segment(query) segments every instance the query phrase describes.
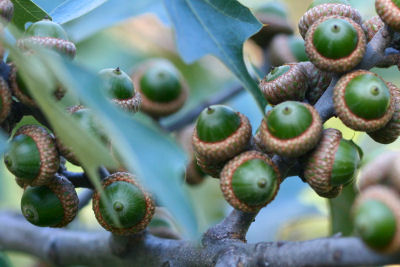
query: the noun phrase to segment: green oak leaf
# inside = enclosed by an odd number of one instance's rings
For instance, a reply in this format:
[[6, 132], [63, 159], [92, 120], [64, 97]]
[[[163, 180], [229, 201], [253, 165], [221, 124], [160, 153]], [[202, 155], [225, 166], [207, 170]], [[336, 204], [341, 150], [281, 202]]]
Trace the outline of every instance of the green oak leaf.
[[23, 32], [25, 29], [25, 24], [28, 22], [35, 22], [41, 20], [45, 17], [47, 16], [47, 17], [51, 18], [47, 13], [32, 1], [30, 0], [11, 0], [14, 6], [14, 13], [13, 17], [12, 22], [19, 30]]

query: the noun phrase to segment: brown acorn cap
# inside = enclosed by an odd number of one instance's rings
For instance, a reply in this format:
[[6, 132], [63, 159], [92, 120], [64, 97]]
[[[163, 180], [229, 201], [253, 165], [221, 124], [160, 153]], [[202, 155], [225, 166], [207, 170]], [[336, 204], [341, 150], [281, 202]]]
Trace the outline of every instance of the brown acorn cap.
[[[305, 132], [298, 136], [294, 138], [282, 140], [274, 136], [269, 132], [265, 117], [262, 121], [260, 128], [260, 138], [262, 143], [266, 148], [267, 150], [275, 153], [282, 156], [292, 157], [296, 157], [300, 156], [304, 154], [313, 148], [319, 141], [322, 134], [322, 122], [319, 114], [311, 105], [303, 103], [304, 106], [311, 112], [313, 120], [311, 124]], [[267, 113], [266, 118], [267, 118], [271, 111], [271, 110]]]
[[74, 186], [67, 178], [56, 173], [54, 177], [50, 183], [46, 186], [50, 188], [50, 190], [54, 192], [60, 200], [64, 210], [64, 217], [62, 221], [54, 227], [63, 227], [70, 223], [76, 216], [78, 212], [79, 199]]
[[367, 35], [367, 42], [371, 41], [372, 39], [379, 30], [384, 27], [384, 23], [379, 16], [375, 16], [364, 22], [362, 26], [363, 26], [366, 31]]
[[304, 14], [300, 20], [298, 27], [301, 35], [305, 40], [306, 34], [311, 26], [315, 24], [315, 22], [321, 18], [336, 15], [349, 18], [359, 25], [363, 24], [362, 23], [362, 17], [360, 13], [355, 9], [348, 5], [341, 4], [335, 3], [326, 3], [328, 4], [323, 4], [316, 6], [309, 10]]
[[199, 155], [195, 154], [197, 165], [205, 174], [209, 175], [214, 178], [218, 178], [220, 177], [220, 173], [225, 164], [227, 160], [222, 162], [218, 162], [208, 161], [205, 159], [204, 159]]
[[391, 168], [388, 168], [388, 176], [389, 184], [393, 185], [397, 192], [398, 193], [400, 194], [400, 162], [399, 157], [400, 159], [400, 155], [398, 152], [397, 155], [394, 159], [393, 164], [392, 166], [391, 164]]
[[11, 92], [8, 86], [6, 81], [1, 77], [0, 78], [0, 94], [1, 102], [0, 119], [0, 123], [2, 123], [8, 116], [10, 114], [12, 101]]
[[189, 88], [187, 82], [181, 76], [180, 80], [182, 87], [181, 93], [178, 98], [170, 102], [163, 103], [161, 102], [156, 102], [151, 100], [144, 95], [141, 89], [140, 81], [145, 71], [157, 62], [156, 60], [151, 60], [146, 62], [137, 69], [131, 76], [132, 82], [133, 80], [134, 87], [137, 91], [137, 94], [141, 94], [141, 110], [146, 113], [156, 118], [166, 116], [176, 112], [183, 106], [188, 96]]
[[32, 47], [33, 46], [37, 45], [35, 46], [44, 47], [49, 49], [53, 49], [63, 54], [67, 54], [70, 58], [74, 58], [76, 53], [76, 48], [74, 43], [69, 41], [52, 37], [32, 36], [29, 37], [26, 37], [18, 40], [17, 42], [17, 46], [21, 49], [26, 51], [30, 51]]
[[275, 36], [274, 36], [269, 47], [269, 52], [268, 54], [269, 60], [272, 66], [280, 66], [284, 64], [297, 62], [297, 60], [291, 50], [288, 43], [288, 35], [284, 34], [279, 34]]
[[263, 47], [267, 46], [273, 36], [279, 33], [289, 34], [293, 34], [294, 31], [292, 26], [289, 22], [287, 18], [281, 17], [277, 15], [274, 15], [270, 13], [268, 15], [261, 13], [255, 13], [256, 18], [264, 25], [259, 32], [250, 38], [255, 41], [259, 46]]
[[[305, 39], [305, 46], [306, 52], [310, 60], [315, 66], [324, 71], [337, 72], [339, 73], [348, 71], [352, 69], [359, 63], [360, 63], [365, 53], [367, 43], [366, 36], [364, 31], [360, 25], [350, 18], [342, 16], [338, 16], [326, 16], [322, 17], [313, 24], [307, 32]], [[336, 59], [330, 59], [325, 57], [318, 52], [313, 43], [314, 32], [318, 28], [319, 24], [330, 19], [341, 19], [346, 21], [350, 23], [354, 28], [357, 32], [358, 38], [357, 46], [351, 54], [345, 57]], [[318, 8], [318, 6], [314, 8]]]
[[315, 191], [320, 197], [327, 198], [336, 198], [341, 192], [343, 188], [343, 185], [338, 185], [340, 186], [335, 186], [329, 191], [324, 193]]
[[292, 100], [301, 101], [304, 99], [307, 88], [307, 78], [304, 73], [300, 65], [296, 63], [291, 64], [286, 64], [283, 66], [289, 66], [290, 68], [287, 72], [279, 76], [275, 79], [267, 82], [267, 76], [261, 81], [259, 86], [267, 101], [271, 104], [275, 105], [288, 100]]
[[332, 80], [333, 75], [331, 72], [327, 72], [319, 70], [315, 65], [310, 62], [306, 63], [302, 63], [302, 66], [305, 73], [308, 81], [308, 89], [306, 93], [306, 98], [311, 105], [315, 104], [329, 86]]
[[12, 2], [9, 0], [0, 0], [0, 15], [6, 22], [10, 22], [13, 16], [14, 11], [14, 7]]
[[397, 140], [397, 139], [400, 135], [400, 89], [392, 83], [388, 82], [387, 83], [387, 84], [391, 91], [393, 92], [395, 104], [395, 110], [393, 115], [389, 122], [382, 128], [376, 131], [372, 132], [368, 132], [368, 134], [371, 138], [377, 142], [384, 144], [388, 144], [393, 142]]
[[341, 132], [338, 130], [330, 128], [323, 131], [322, 137], [319, 143], [316, 148], [307, 158], [307, 162], [305, 165], [304, 176], [308, 184], [319, 194], [326, 194], [331, 191], [335, 187], [331, 185], [330, 180], [334, 161], [336, 152], [339, 146], [342, 136]]
[[381, 185], [376, 185], [369, 187], [360, 193], [355, 202], [353, 206], [353, 213], [357, 208], [357, 207], [365, 201], [370, 200], [376, 200], [381, 202], [385, 204], [393, 213], [396, 219], [396, 232], [394, 237], [391, 243], [386, 247], [381, 250], [381, 252], [386, 253], [392, 253], [398, 251], [400, 248], [400, 201], [399, 194], [394, 191], [388, 187]]
[[197, 132], [197, 128], [194, 129], [192, 142], [193, 146], [199, 166], [200, 166], [199, 158], [201, 158], [201, 162], [211, 162], [216, 165], [226, 161], [245, 150], [248, 146], [251, 138], [252, 132], [251, 126], [249, 121], [247, 117], [241, 113], [237, 112], [240, 117], [241, 123], [239, 127], [235, 132], [225, 139], [221, 141], [215, 142], [205, 142], [199, 139]]
[[135, 92], [134, 96], [128, 99], [112, 99], [112, 101], [121, 107], [125, 110], [132, 112], [137, 112], [139, 111], [141, 106], [142, 100], [141, 94], [139, 92]]
[[[246, 212], [256, 212], [261, 208], [265, 206], [274, 199], [276, 195], [279, 190], [279, 186], [281, 182], [281, 178], [279, 170], [277, 166], [273, 162], [267, 155], [257, 151], [247, 151], [237, 156], [228, 162], [224, 167], [221, 173], [220, 186], [225, 199], [230, 205], [239, 210]], [[237, 168], [247, 161], [253, 159], [260, 159], [262, 160], [272, 167], [278, 179], [277, 188], [272, 198], [266, 203], [259, 205], [255, 206], [251, 206], [246, 204], [241, 201], [236, 197], [232, 187], [232, 178]]]
[[189, 163], [186, 168], [186, 171], [185, 182], [190, 185], [197, 185], [203, 182], [205, 178], [205, 173], [202, 172], [197, 164], [196, 159], [191, 159]]
[[393, 87], [389, 87], [391, 96], [391, 100], [390, 105], [385, 114], [381, 118], [368, 120], [363, 118], [359, 117], [351, 111], [348, 107], [345, 102], [345, 91], [348, 83], [354, 78], [360, 75], [365, 74], [370, 74], [380, 78], [377, 74], [364, 70], [357, 70], [342, 76], [337, 83], [334, 89], [333, 97], [334, 107], [337, 115], [345, 125], [354, 130], [363, 131], [373, 131], [377, 130], [381, 128], [389, 122], [393, 115], [395, 107], [395, 99]]
[[274, 154], [267, 150], [267, 149], [264, 145], [261, 139], [261, 135], [260, 131], [257, 131], [254, 136], [253, 135], [252, 141], [256, 150], [264, 153], [268, 155], [268, 156], [272, 156]]
[[32, 186], [39, 186], [48, 184], [53, 178], [59, 167], [60, 163], [60, 159], [59, 154], [57, 150], [54, 138], [47, 130], [40, 126], [36, 125], [24, 125], [16, 131], [14, 137], [21, 135], [26, 135], [32, 138], [36, 144], [40, 155], [40, 159], [41, 163], [39, 173], [36, 178], [35, 178], [28, 184]]
[[377, 13], [383, 21], [396, 31], [400, 31], [400, 9], [393, 1], [389, 0], [376, 0], [375, 3], [375, 8]]
[[100, 209], [100, 193], [97, 191], [95, 191], [92, 199], [93, 209], [96, 218], [103, 228], [115, 234], [122, 235], [128, 235], [132, 234], [137, 233], [145, 229], [150, 222], [152, 218], [155, 211], [155, 206], [153, 201], [149, 193], [143, 190], [141, 186], [136, 180], [134, 175], [129, 173], [123, 172], [119, 172], [111, 175], [107, 177], [102, 181], [102, 186], [104, 190], [108, 186], [114, 182], [121, 181], [133, 184], [141, 190], [144, 196], [146, 204], [146, 213], [140, 222], [133, 226], [129, 228], [123, 229], [114, 227], [108, 224], [104, 219], [101, 214]]

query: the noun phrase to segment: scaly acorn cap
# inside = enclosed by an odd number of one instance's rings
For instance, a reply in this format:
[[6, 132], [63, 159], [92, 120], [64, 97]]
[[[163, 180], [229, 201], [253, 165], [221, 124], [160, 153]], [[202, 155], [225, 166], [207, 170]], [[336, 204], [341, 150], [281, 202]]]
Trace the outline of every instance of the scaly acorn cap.
[[185, 182], [190, 185], [197, 185], [203, 182], [206, 174], [203, 172], [200, 166], [199, 167], [195, 158], [193, 160], [192, 158], [186, 168]]
[[304, 73], [302, 68], [299, 64], [295, 63], [296, 64], [288, 64], [273, 68], [271, 72], [267, 74], [264, 78], [260, 83], [259, 86], [264, 96], [269, 103], [275, 105], [288, 100], [296, 100], [301, 101], [305, 98], [305, 93], [307, 90], [307, 78]]
[[318, 5], [308, 10], [301, 18], [298, 25], [301, 36], [305, 39], [307, 33], [309, 29], [315, 22], [324, 17], [335, 16], [335, 15], [349, 18], [359, 25], [362, 25], [362, 17], [360, 13], [349, 5], [345, 4], [331, 3], [327, 3], [325, 4]]
[[216, 165], [226, 161], [245, 150], [249, 144], [251, 137], [251, 126], [247, 117], [241, 113], [237, 112], [226, 106], [220, 105], [215, 105], [207, 108], [202, 111], [197, 120], [196, 126], [194, 130], [192, 142], [194, 151], [195, 152], [198, 164], [202, 167], [199, 157], [203, 163], [210, 162]]
[[196, 162], [201, 171], [208, 175], [212, 176], [210, 177], [218, 178], [220, 177], [220, 173], [225, 164], [227, 160], [220, 162], [211, 161], [203, 158], [199, 155], [195, 153]]
[[1, 123], [7, 118], [10, 113], [11, 109], [12, 99], [11, 92], [6, 81], [1, 77], [0, 78], [0, 123]]
[[395, 110], [393, 115], [389, 122], [382, 128], [376, 131], [372, 132], [368, 132], [369, 136], [378, 143], [387, 144], [391, 143], [397, 140], [400, 135], [400, 89], [395, 85], [393, 83], [387, 82], [387, 85], [393, 93], [394, 97], [395, 105]]
[[322, 133], [322, 121], [317, 111], [310, 105], [303, 103], [291, 101], [286, 101], [276, 106], [271, 110], [267, 114], [261, 123], [260, 134], [261, 141], [267, 150], [282, 156], [295, 157], [301, 156], [313, 148], [318, 143]]
[[363, 26], [367, 33], [367, 42], [371, 41], [372, 39], [379, 30], [384, 27], [384, 23], [379, 16], [375, 16], [364, 22], [362, 26]]
[[400, 31], [400, 2], [397, 0], [376, 0], [375, 3], [375, 8], [377, 13], [384, 22], [394, 30], [396, 31]]
[[319, 70], [314, 64], [309, 62], [307, 63], [303, 63], [302, 66], [307, 78], [308, 84], [308, 88], [306, 94], [306, 98], [311, 105], [315, 104], [329, 86], [332, 80], [333, 75], [331, 72], [327, 72]]
[[160, 117], [167, 116], [176, 112], [183, 106], [188, 96], [189, 88], [179, 71], [169, 61], [163, 60], [150, 60], [141, 65], [131, 76], [135, 88], [140, 92], [142, 99], [142, 103], [141, 110], [146, 113], [154, 117]]
[[375, 131], [383, 127], [389, 122], [393, 115], [395, 107], [394, 89], [388, 87], [384, 81], [377, 74], [364, 70], [357, 70], [342, 76], [337, 83], [334, 89], [333, 97], [334, 107], [337, 115], [345, 125], [354, 130], [363, 131]]
[[400, 199], [398, 194], [388, 187], [380, 185], [376, 185], [367, 188], [358, 196], [353, 206], [353, 217], [355, 230], [361, 237], [366, 244], [377, 251], [385, 253], [391, 253], [399, 251], [400, 247]]
[[112, 101], [124, 109], [130, 111], [135, 112], [139, 111], [141, 103], [141, 96], [139, 92], [136, 92], [132, 81], [130, 77], [123, 71], [118, 67], [114, 69], [110, 68], [104, 69], [99, 72], [100, 77], [102, 78], [105, 84], [104, 88], [112, 99]]
[[31, 223], [38, 226], [57, 227], [63, 227], [70, 223], [75, 217], [78, 211], [79, 200], [74, 187], [70, 181], [64, 177], [56, 174], [50, 182], [49, 184], [36, 187], [27, 187], [25, 190], [21, 200], [21, 210], [25, 218]]
[[283, 34], [279, 34], [274, 36], [269, 47], [269, 51], [268, 55], [270, 62], [272, 66], [280, 66], [284, 64], [297, 62], [308, 61], [308, 57], [305, 51], [304, 41], [301, 37]]
[[26, 184], [34, 186], [46, 185], [51, 180], [58, 169], [60, 164], [60, 160], [54, 138], [47, 130], [40, 126], [36, 125], [24, 125], [16, 131], [9, 148], [4, 157], [5, 164], [9, 171], [19, 178], [24, 180]]
[[[100, 201], [100, 193], [96, 190], [93, 196], [93, 209], [97, 220], [102, 227], [111, 232], [118, 235], [125, 235], [134, 234], [144, 230], [151, 220], [155, 211], [154, 203], [150, 195], [146, 192], [143, 189], [136, 180], [135, 176], [129, 173], [123, 172], [118, 172], [109, 176], [102, 181], [102, 186], [109, 202], [109, 205], [112, 210], [108, 210], [104, 202], [106, 199]], [[113, 217], [119, 218], [119, 225], [114, 222]]]
[[278, 191], [281, 180], [280, 174], [278, 168], [267, 155], [257, 151], [247, 151], [235, 157], [226, 164], [221, 172], [220, 185], [224, 197], [228, 203], [236, 209], [246, 212], [255, 212], [265, 206], [274, 199]]
[[350, 18], [339, 16], [330, 16], [326, 17], [323, 17], [314, 23], [307, 32], [305, 39], [306, 52], [311, 62], [321, 70], [335, 72], [345, 72], [350, 70], [356, 66], [362, 59], [365, 53], [367, 43], [366, 40], [366, 36], [361, 26]]
[[332, 193], [333, 189], [342, 185], [346, 185], [352, 181], [357, 170], [360, 160], [359, 150], [351, 142], [342, 139], [342, 135], [341, 132], [335, 129], [325, 129], [320, 142], [307, 158], [304, 171], [304, 176], [308, 184], [320, 195]]
[[330, 191], [326, 192], [319, 192], [315, 191], [320, 197], [327, 198], [335, 198], [341, 194], [343, 187], [343, 185], [338, 185], [340, 186], [334, 186]]
[[0, 0], [0, 15], [6, 22], [10, 22], [13, 16], [14, 11], [14, 7], [12, 2], [9, 0]]
[[69, 56], [70, 58], [74, 58], [76, 53], [76, 48], [74, 44], [68, 40], [67, 34], [63, 28], [58, 24], [47, 19], [42, 20], [32, 24], [28, 27], [25, 33], [26, 37], [21, 38], [17, 42], [17, 46], [23, 50], [31, 50], [33, 46], [45, 47], [56, 51], [62, 54]]

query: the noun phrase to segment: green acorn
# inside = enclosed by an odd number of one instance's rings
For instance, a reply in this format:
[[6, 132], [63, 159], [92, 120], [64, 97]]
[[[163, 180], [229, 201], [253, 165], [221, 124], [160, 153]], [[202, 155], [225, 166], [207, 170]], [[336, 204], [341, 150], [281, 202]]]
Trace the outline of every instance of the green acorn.
[[400, 2], [397, 0], [376, 0], [375, 3], [375, 8], [377, 13], [380, 17], [382, 20], [384, 22], [394, 30], [396, 31], [400, 31]]
[[311, 105], [293, 101], [286, 101], [276, 106], [271, 110], [267, 114], [261, 123], [260, 134], [261, 141], [267, 150], [282, 156], [293, 157], [301, 156], [313, 148], [318, 142], [322, 133], [322, 124], [321, 119], [317, 111]]
[[345, 75], [339, 80], [334, 89], [333, 100], [336, 113], [343, 123], [354, 130], [371, 132], [379, 129], [385, 126], [393, 116], [395, 105], [394, 93], [377, 74], [364, 70], [358, 70]]
[[329, 86], [332, 80], [333, 73], [319, 70], [314, 64], [310, 63], [304, 63], [302, 66], [307, 78], [308, 82], [308, 87], [305, 98], [308, 100], [309, 104], [314, 105], [326, 90]]
[[395, 104], [395, 108], [394, 113], [392, 117], [388, 123], [382, 128], [376, 131], [372, 132], [368, 132], [368, 134], [371, 138], [377, 142], [384, 144], [388, 144], [393, 142], [397, 140], [400, 135], [400, 89], [392, 83], [387, 82], [387, 85], [393, 93]]
[[197, 161], [199, 165], [210, 163], [213, 165], [220, 165], [243, 151], [249, 144], [251, 137], [251, 126], [247, 117], [227, 106], [221, 105], [213, 105], [203, 110], [197, 119], [196, 126], [194, 130], [192, 142]]
[[389, 253], [398, 252], [400, 249], [400, 199], [398, 194], [388, 187], [379, 185], [375, 185], [368, 188], [358, 196], [353, 207], [353, 218], [355, 231], [369, 247], [383, 253]]
[[9, 171], [17, 177], [23, 180], [25, 184], [34, 186], [47, 185], [59, 168], [60, 161], [54, 138], [46, 129], [37, 125], [25, 125], [18, 129], [10, 143], [10, 145], [4, 156], [4, 162]]
[[[115, 234], [124, 235], [134, 234], [144, 230], [151, 220], [155, 210], [154, 203], [149, 194], [142, 189], [132, 174], [123, 172], [119, 172], [111, 175], [102, 181], [102, 185], [106, 198], [100, 200], [100, 192], [96, 191], [93, 196], [93, 208], [96, 218], [102, 227]], [[108, 201], [110, 208], [109, 210], [104, 201]], [[117, 222], [113, 219], [118, 219], [118, 222]]]
[[99, 72], [100, 77], [102, 78], [105, 84], [104, 88], [115, 103], [125, 109], [130, 111], [137, 112], [140, 108], [141, 102], [141, 98], [140, 93], [136, 92], [132, 81], [130, 77], [118, 67], [115, 69], [110, 68], [108, 69], [104, 69]]
[[273, 68], [271, 72], [265, 76], [263, 80], [260, 82], [259, 86], [264, 96], [269, 103], [274, 105], [283, 102], [287, 100], [296, 100], [301, 101], [304, 99], [307, 88], [307, 78], [304, 73], [300, 64], [287, 64], [279, 67]]
[[262, 47], [266, 47], [274, 36], [281, 33], [286, 34], [292, 34], [294, 30], [288, 19], [287, 9], [282, 3], [278, 2], [269, 2], [256, 10], [255, 13], [256, 18], [264, 25], [259, 32], [251, 37], [258, 45]]
[[0, 0], [0, 17], [6, 22], [10, 22], [13, 16], [14, 11], [14, 7], [12, 2], [9, 0]]
[[304, 41], [301, 37], [290, 35], [282, 34], [274, 36], [269, 47], [269, 52], [268, 54], [270, 62], [272, 66], [280, 66], [284, 64], [297, 62], [308, 61], [308, 58], [305, 49]]
[[6, 81], [2, 78], [0, 76], [0, 123], [1, 123], [7, 118], [10, 113], [11, 110], [12, 100], [11, 92]]
[[[320, 4], [316, 5], [312, 4], [311, 7], [301, 18], [298, 25], [301, 36], [305, 39], [306, 34], [311, 26], [317, 21], [324, 17], [335, 16], [340, 16], [348, 18], [360, 25], [362, 25], [362, 17], [360, 13], [355, 9], [351, 7], [348, 3], [337, 3], [335, 0], [335, 3], [328, 3], [332, 1], [327, 1], [327, 3]], [[325, 2], [323, 1], [314, 1], [317, 2]]]
[[360, 63], [365, 53], [366, 47], [366, 36], [361, 26], [349, 18], [341, 16], [329, 16], [327, 17], [323, 17], [314, 23], [307, 32], [305, 39], [306, 52], [311, 62], [321, 70], [335, 72], [345, 72], [351, 70], [359, 63]]
[[351, 183], [353, 180], [360, 163], [361, 157], [359, 150], [352, 142], [342, 139], [342, 135], [341, 132], [335, 129], [328, 129], [323, 132], [322, 137], [318, 145], [307, 158], [304, 171], [304, 176], [307, 182], [319, 195], [331, 192], [334, 188]]
[[23, 38], [18, 40], [17, 43], [18, 47], [24, 50], [30, 50], [32, 46], [36, 46], [45, 47], [56, 51], [61, 54], [69, 56], [70, 58], [74, 58], [76, 53], [76, 48], [74, 44], [68, 38], [67, 34], [63, 28], [58, 24], [47, 19], [42, 20], [32, 24], [28, 27]]
[[367, 42], [371, 41], [372, 39], [379, 30], [384, 27], [384, 23], [380, 18], [379, 16], [375, 16], [371, 18], [363, 23], [363, 26], [367, 33]]
[[78, 211], [78, 206], [79, 200], [77, 194], [73, 185], [64, 176], [55, 175], [48, 185], [33, 187], [27, 187], [25, 190], [21, 200], [21, 211], [25, 218], [31, 223], [38, 226], [49, 227], [63, 227], [70, 223], [75, 217]]
[[135, 88], [140, 92], [142, 99], [142, 111], [154, 117], [160, 117], [167, 116], [178, 111], [184, 104], [187, 98], [188, 92], [188, 87], [182, 76], [176, 68], [168, 61], [159, 59], [157, 60], [152, 60], [144, 63], [132, 76]]
[[274, 199], [278, 191], [281, 179], [279, 171], [277, 167], [268, 156], [260, 152], [254, 151], [247, 151], [235, 157], [225, 165], [221, 173], [220, 186], [224, 196], [227, 202], [236, 209], [246, 212], [256, 212], [261, 208], [265, 206]]

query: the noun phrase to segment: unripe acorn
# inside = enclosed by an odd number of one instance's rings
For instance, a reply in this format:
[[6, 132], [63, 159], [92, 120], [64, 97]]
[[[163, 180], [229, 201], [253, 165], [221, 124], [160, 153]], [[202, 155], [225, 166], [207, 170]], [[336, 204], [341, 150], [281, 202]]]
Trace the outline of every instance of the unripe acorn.
[[398, 193], [397, 193], [388, 187], [380, 185], [376, 185], [368, 188], [359, 195], [356, 200], [353, 207], [353, 216], [355, 232], [359, 235], [368, 246], [380, 252], [387, 253], [399, 252], [400, 247], [400, 199]]
[[151, 60], [145, 63], [131, 76], [135, 87], [141, 95], [142, 99], [142, 103], [141, 110], [146, 113], [154, 117], [160, 117], [167, 116], [178, 111], [184, 104], [187, 98], [188, 92], [189, 90], [187, 85], [182, 76], [170, 61], [157, 59], [159, 60]]
[[104, 88], [111, 99], [112, 97], [112, 101], [121, 107], [129, 111], [137, 112], [140, 108], [141, 102], [141, 96], [139, 92], [136, 92], [132, 81], [130, 77], [118, 67], [116, 69], [108, 68], [109, 69], [104, 69], [99, 72], [100, 77], [104, 80]]
[[39, 21], [32, 24], [28, 27], [23, 38], [18, 40], [17, 43], [18, 47], [24, 50], [31, 50], [32, 46], [36, 46], [45, 47], [56, 51], [61, 54], [69, 56], [70, 58], [74, 58], [76, 53], [76, 49], [75, 44], [68, 40], [67, 34], [65, 31], [60, 25], [47, 19], [43, 20]]
[[318, 142], [322, 133], [322, 124], [321, 119], [317, 111], [310, 105], [298, 102], [290, 101], [286, 101], [276, 106], [271, 110], [267, 114], [261, 123], [260, 134], [261, 141], [267, 150], [282, 156], [293, 157], [301, 156], [313, 148]]
[[71, 182], [64, 177], [56, 174], [51, 181], [47, 185], [35, 187], [27, 187], [25, 190], [21, 200], [21, 210], [25, 218], [31, 223], [38, 226], [49, 227], [63, 227], [70, 223], [75, 217], [78, 211], [79, 200], [74, 187]]
[[249, 144], [251, 137], [251, 126], [247, 117], [240, 113], [235, 111], [228, 106], [220, 105], [213, 105], [203, 110], [197, 120], [195, 130], [194, 128], [192, 143], [199, 164], [199, 157], [203, 163], [211, 163], [215, 165], [225, 162], [246, 149]]
[[372, 132], [368, 132], [368, 134], [371, 138], [377, 142], [384, 144], [388, 144], [393, 142], [397, 140], [400, 135], [400, 89], [395, 85], [393, 83], [387, 82], [387, 85], [390, 89], [393, 94], [394, 99], [395, 103], [395, 108], [394, 113], [392, 117], [388, 123], [382, 128], [376, 131]]
[[362, 26], [363, 26], [367, 33], [367, 42], [371, 41], [372, 39], [379, 30], [384, 27], [384, 23], [379, 16], [375, 16], [364, 22]]
[[18, 129], [10, 143], [9, 149], [5, 153], [4, 158], [5, 164], [9, 171], [17, 177], [23, 180], [25, 184], [35, 186], [45, 185], [52, 180], [59, 167], [60, 161], [54, 138], [47, 130], [40, 126], [36, 125], [25, 125]]
[[379, 15], [383, 22], [384, 22], [394, 30], [396, 31], [400, 31], [400, 1], [396, 0], [376, 0], [375, 3], [375, 8], [378, 15]]
[[220, 186], [224, 196], [227, 202], [236, 209], [246, 212], [255, 212], [265, 206], [274, 199], [278, 191], [281, 179], [279, 171], [277, 167], [268, 156], [260, 152], [254, 151], [247, 151], [235, 157], [225, 165], [221, 173]]
[[[154, 203], [149, 194], [143, 190], [132, 174], [123, 172], [119, 172], [111, 175], [102, 181], [102, 185], [105, 198], [101, 199], [100, 192], [96, 191], [93, 196], [93, 208], [96, 218], [102, 227], [111, 232], [118, 235], [127, 235], [137, 233], [145, 229], [150, 222], [154, 213], [155, 209]], [[113, 219], [118, 219], [118, 222], [117, 222]], [[105, 201], [108, 201], [108, 206]]]
[[351, 183], [357, 171], [361, 158], [359, 150], [354, 143], [343, 139], [341, 132], [335, 129], [325, 129], [319, 144], [317, 146], [307, 157], [304, 172], [304, 176], [308, 184], [320, 195], [326, 194], [334, 189], [334, 187], [343, 186]]
[[308, 89], [306, 93], [306, 98], [311, 105], [315, 104], [329, 86], [332, 80], [333, 74], [334, 73], [319, 70], [314, 64], [310, 63], [304, 63], [302, 66], [305, 73], [306, 73], [306, 77], [308, 77]]
[[274, 36], [269, 47], [269, 51], [268, 55], [270, 62], [272, 66], [280, 66], [284, 64], [297, 62], [308, 61], [308, 58], [305, 49], [304, 41], [301, 37], [283, 34], [278, 35]]
[[341, 119], [344, 124], [352, 129], [360, 131], [375, 131], [381, 128], [387, 124], [393, 116], [395, 105], [394, 93], [378, 75], [369, 71], [363, 70], [357, 70], [343, 76], [337, 83], [334, 89], [333, 98], [334, 106], [337, 116]]
[[359, 63], [360, 63], [365, 53], [366, 47], [366, 36], [361, 26], [349, 18], [341, 16], [326, 16], [328, 17], [323, 17], [314, 23], [309, 29], [305, 37], [305, 42], [306, 52], [311, 62], [320, 69], [325, 71], [340, 72], [345, 72], [351, 70]]
[[6, 22], [10, 22], [13, 16], [14, 11], [14, 7], [12, 2], [9, 0], [0, 0], [0, 17]]
[[274, 105], [289, 100], [296, 100], [301, 101], [304, 99], [307, 88], [307, 78], [304, 73], [300, 64], [289, 64], [283, 65], [279, 67], [273, 68], [271, 72], [265, 76], [263, 80], [260, 82], [259, 86], [264, 96], [269, 103]]
[[1, 123], [7, 118], [10, 113], [11, 110], [12, 100], [11, 92], [6, 81], [2, 78], [0, 76], [0, 123]]
[[[362, 24], [362, 17], [360, 13], [356, 9], [352, 8], [349, 4], [339, 3], [337, 1], [333, 1], [336, 3], [331, 3], [331, 1], [327, 1], [327, 3], [320, 4], [313, 6], [313, 3], [310, 8], [301, 18], [298, 25], [300, 34], [304, 39], [306, 36], [306, 34], [311, 26], [317, 21], [322, 18], [325, 17], [338, 15], [339, 16], [346, 17], [352, 20], [356, 23], [360, 25]], [[317, 2], [326, 2], [324, 1], [314, 1]]]

